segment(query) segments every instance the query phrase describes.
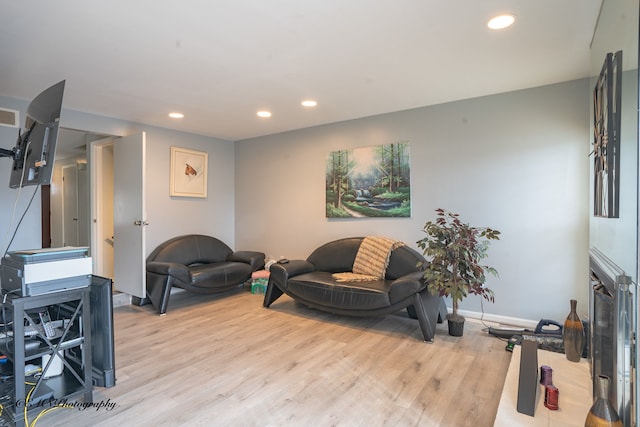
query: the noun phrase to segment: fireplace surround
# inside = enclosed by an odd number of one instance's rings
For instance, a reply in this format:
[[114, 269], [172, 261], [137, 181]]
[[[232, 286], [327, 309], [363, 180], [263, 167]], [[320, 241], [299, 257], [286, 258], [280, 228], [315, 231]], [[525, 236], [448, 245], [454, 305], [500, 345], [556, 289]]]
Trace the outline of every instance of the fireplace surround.
[[590, 362], [594, 397], [596, 392], [596, 380], [600, 374], [610, 377], [609, 400], [618, 412], [626, 427], [636, 425], [636, 412], [634, 395], [636, 388], [636, 366], [635, 353], [637, 308], [636, 299], [636, 286], [628, 275], [597, 248], [591, 248], [590, 253], [589, 332]]

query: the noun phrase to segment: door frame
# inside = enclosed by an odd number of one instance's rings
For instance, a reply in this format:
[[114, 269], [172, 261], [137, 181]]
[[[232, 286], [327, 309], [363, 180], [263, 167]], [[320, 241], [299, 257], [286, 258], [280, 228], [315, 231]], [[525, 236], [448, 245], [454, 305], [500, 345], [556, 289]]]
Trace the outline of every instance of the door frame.
[[51, 236], [51, 188], [50, 184], [40, 185], [41, 197], [41, 230], [42, 248], [50, 248], [52, 243]]
[[[78, 246], [77, 243], [79, 234], [78, 217], [78, 180], [77, 165], [74, 163], [70, 163], [61, 166], [61, 172], [62, 184], [61, 188], [62, 230], [62, 242], [63, 246]], [[74, 211], [70, 212], [68, 202], [73, 202], [71, 207]], [[71, 183], [66, 178], [73, 178], [73, 182]], [[68, 200], [70, 196], [72, 199]], [[70, 174], [74, 175], [71, 177]]]
[[[102, 187], [98, 185], [102, 176], [105, 176], [103, 158], [103, 150], [113, 146], [113, 138], [110, 137], [91, 142], [88, 149], [88, 159], [90, 167], [89, 182], [90, 180], [90, 213], [89, 217], [91, 222], [90, 244], [93, 263], [93, 273], [102, 276], [112, 276], [112, 274], [106, 274], [105, 257], [100, 240], [105, 226], [103, 222], [103, 217], [99, 214], [105, 201], [105, 197], [102, 190]], [[110, 203], [113, 204], [113, 199]]]

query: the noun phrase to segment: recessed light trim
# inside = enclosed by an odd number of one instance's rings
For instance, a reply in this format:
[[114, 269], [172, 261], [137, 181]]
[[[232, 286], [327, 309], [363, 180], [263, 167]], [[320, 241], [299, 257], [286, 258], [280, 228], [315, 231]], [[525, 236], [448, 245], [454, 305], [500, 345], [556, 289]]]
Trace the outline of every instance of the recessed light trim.
[[307, 100], [303, 100], [301, 103], [302, 106], [307, 107], [313, 107], [317, 106], [317, 101], [309, 99]]
[[179, 119], [184, 118], [184, 114], [183, 113], [175, 112], [171, 112], [170, 114], [169, 112], [169, 117], [176, 119]]
[[270, 111], [262, 110], [257, 112], [257, 116], [261, 117], [262, 118], [268, 118], [272, 115]]
[[512, 25], [515, 21], [515, 14], [502, 14], [494, 17], [489, 20], [487, 24], [488, 28], [496, 30], [506, 28]]

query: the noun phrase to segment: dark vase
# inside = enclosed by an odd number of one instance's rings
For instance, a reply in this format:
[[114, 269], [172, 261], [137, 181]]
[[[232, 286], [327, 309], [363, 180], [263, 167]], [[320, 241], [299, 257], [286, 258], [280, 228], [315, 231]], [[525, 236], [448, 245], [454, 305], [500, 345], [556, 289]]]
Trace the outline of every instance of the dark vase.
[[448, 319], [448, 327], [449, 335], [452, 336], [459, 337], [463, 336], [464, 326], [464, 319], [460, 320], [456, 320]]
[[563, 338], [565, 354], [568, 360], [574, 362], [579, 362], [582, 355], [585, 341], [583, 325], [576, 311], [577, 304], [577, 300], [570, 300], [570, 304], [571, 310], [564, 323], [563, 330]]
[[603, 375], [599, 375], [596, 380], [596, 398], [586, 417], [585, 423], [585, 427], [606, 427], [610, 426], [623, 427], [623, 424], [615, 409], [608, 399], [609, 387], [609, 378]]

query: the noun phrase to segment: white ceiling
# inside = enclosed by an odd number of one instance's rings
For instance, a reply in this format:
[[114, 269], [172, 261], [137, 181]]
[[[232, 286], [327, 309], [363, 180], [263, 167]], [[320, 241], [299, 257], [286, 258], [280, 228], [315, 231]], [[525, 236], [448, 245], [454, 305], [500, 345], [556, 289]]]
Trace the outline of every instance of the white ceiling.
[[[66, 78], [65, 108], [232, 140], [238, 140], [306, 127], [587, 77], [589, 72], [589, 47], [601, 0], [196, 0], [22, 1], [0, 0], [0, 94], [29, 100], [50, 85]], [[517, 21], [511, 28], [495, 32], [487, 29], [486, 22], [493, 15], [505, 12], [516, 13]], [[305, 109], [299, 105], [304, 98], [315, 98], [319, 104], [315, 109]], [[268, 120], [255, 116], [258, 109], [270, 109], [274, 115]], [[186, 114], [179, 122], [166, 116], [175, 109]]]

